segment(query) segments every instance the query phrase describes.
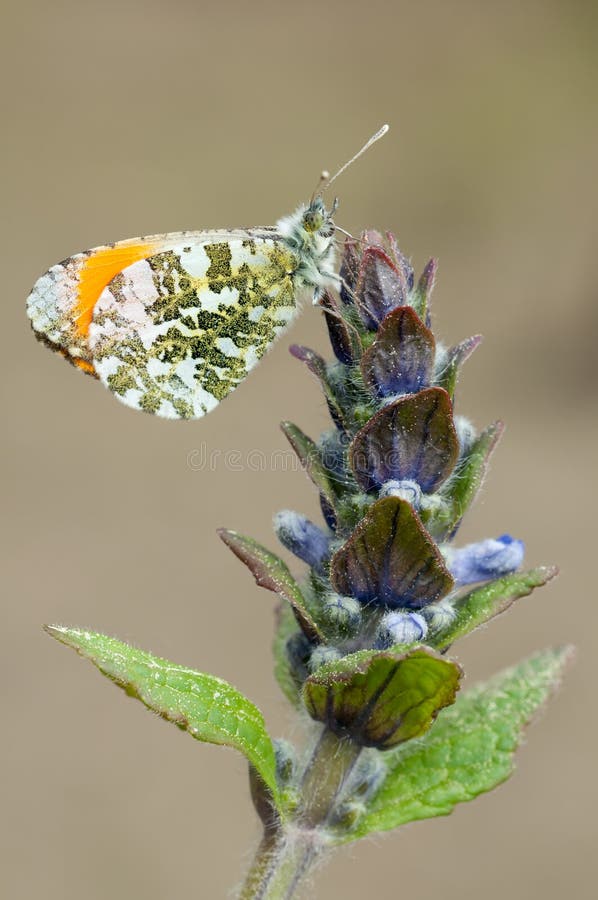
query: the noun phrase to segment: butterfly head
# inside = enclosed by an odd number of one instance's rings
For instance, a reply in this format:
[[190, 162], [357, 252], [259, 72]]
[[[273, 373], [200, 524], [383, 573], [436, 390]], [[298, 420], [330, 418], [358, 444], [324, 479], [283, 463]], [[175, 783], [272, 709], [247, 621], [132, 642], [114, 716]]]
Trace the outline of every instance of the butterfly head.
[[333, 217], [337, 207], [337, 200], [329, 210], [323, 200], [323, 194], [346, 169], [388, 131], [388, 125], [385, 125], [368, 140], [365, 145], [332, 176], [327, 172], [322, 172], [316, 190], [309, 203], [301, 206], [291, 215], [279, 220], [277, 227], [280, 237], [297, 259], [297, 265], [292, 274], [295, 284], [299, 287], [308, 287], [314, 289], [314, 303], [317, 303], [324, 290], [330, 286], [339, 286], [339, 276], [334, 272], [335, 256], [334, 238], [336, 230]]
[[332, 216], [336, 207], [336, 202], [329, 211], [320, 196], [316, 196], [306, 205], [301, 205], [294, 213], [279, 220], [277, 224], [277, 230], [281, 238], [296, 259], [296, 266], [293, 273], [293, 278], [298, 287], [312, 288], [314, 292], [314, 303], [318, 299], [325, 288], [337, 285], [338, 278], [335, 272], [335, 251], [334, 244], [335, 228]]
[[302, 217], [302, 226], [305, 232], [309, 235], [318, 233], [323, 236], [327, 236], [333, 234], [335, 229], [332, 217], [337, 207], [337, 202], [335, 199], [332, 209], [328, 211], [320, 194], [311, 200], [310, 204], [306, 207]]

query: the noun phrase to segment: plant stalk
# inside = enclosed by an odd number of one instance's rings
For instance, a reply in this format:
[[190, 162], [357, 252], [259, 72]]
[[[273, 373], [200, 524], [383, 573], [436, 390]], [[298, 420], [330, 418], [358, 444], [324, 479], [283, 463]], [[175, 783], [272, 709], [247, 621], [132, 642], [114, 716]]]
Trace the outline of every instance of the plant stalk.
[[301, 778], [301, 797], [298, 809], [291, 821], [265, 831], [238, 900], [291, 900], [303, 878], [326, 845], [325, 827], [329, 822], [341, 798], [348, 778], [363, 748], [347, 738], [340, 738], [324, 727]]

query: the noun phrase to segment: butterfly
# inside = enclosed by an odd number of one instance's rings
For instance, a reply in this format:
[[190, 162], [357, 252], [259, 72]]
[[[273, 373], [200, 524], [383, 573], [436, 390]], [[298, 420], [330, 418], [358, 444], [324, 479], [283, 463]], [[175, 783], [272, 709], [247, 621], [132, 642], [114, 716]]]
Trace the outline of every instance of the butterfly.
[[34, 285], [27, 302], [27, 311], [37, 338], [81, 370], [99, 379], [120, 401], [130, 407], [170, 419], [198, 419], [213, 409], [243, 381], [297, 314], [300, 296], [308, 290], [316, 304], [326, 288], [338, 286], [339, 278], [335, 271], [335, 203], [328, 210], [321, 194], [355, 160], [389, 129], [386, 125], [332, 177], [322, 173], [323, 186], [310, 200], [272, 226], [227, 230], [174, 232], [124, 240], [78, 253], [51, 267]]

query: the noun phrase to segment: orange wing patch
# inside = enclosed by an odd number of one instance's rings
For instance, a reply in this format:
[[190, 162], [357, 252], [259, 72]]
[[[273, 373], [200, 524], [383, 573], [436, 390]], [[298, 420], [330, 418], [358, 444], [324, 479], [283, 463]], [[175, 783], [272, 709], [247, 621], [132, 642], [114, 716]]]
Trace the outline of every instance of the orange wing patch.
[[77, 299], [73, 312], [73, 319], [77, 334], [81, 337], [87, 337], [90, 323], [92, 319], [94, 307], [104, 288], [124, 269], [130, 265], [152, 255], [155, 251], [155, 244], [145, 243], [136, 244], [127, 242], [127, 246], [120, 245], [108, 246], [97, 251], [90, 255], [82, 265], [79, 274], [77, 294]]
[[97, 377], [93, 364], [81, 358], [71, 357], [67, 354], [64, 354], [65, 358], [82, 371], [95, 377]]

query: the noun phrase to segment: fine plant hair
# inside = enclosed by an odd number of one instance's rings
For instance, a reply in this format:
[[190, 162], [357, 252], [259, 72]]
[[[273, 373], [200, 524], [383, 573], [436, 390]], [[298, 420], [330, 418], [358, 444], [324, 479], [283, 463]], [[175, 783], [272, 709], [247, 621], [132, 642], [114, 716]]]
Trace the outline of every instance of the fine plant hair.
[[50, 634], [93, 662], [101, 672], [136, 699], [200, 741], [233, 747], [248, 758], [250, 796], [263, 828], [262, 838], [237, 896], [242, 900], [287, 900], [309, 885], [309, 896], [314, 896], [313, 872], [337, 847], [422, 819], [449, 814], [458, 805], [492, 789], [510, 776], [523, 730], [555, 688], [571, 651], [568, 647], [542, 650], [484, 683], [462, 691], [462, 667], [451, 658], [454, 643], [503, 612], [556, 575], [554, 567], [523, 568], [523, 541], [506, 534], [461, 545], [459, 527], [481, 488], [503, 427], [497, 421], [478, 431], [468, 419], [454, 413], [460, 367], [481, 342], [477, 335], [449, 348], [436, 342], [432, 326], [432, 300], [437, 264], [431, 259], [418, 280], [392, 234], [369, 230], [344, 242], [336, 292], [326, 288], [318, 292], [318, 306], [333, 352], [327, 361], [310, 348], [294, 345], [289, 350], [319, 383], [330, 419], [317, 441], [289, 421], [281, 426], [320, 500], [321, 521], [313, 522], [301, 513], [283, 508], [274, 515], [274, 530], [281, 544], [299, 560], [297, 576], [272, 550], [233, 530], [221, 529], [219, 536], [263, 588], [275, 595], [274, 673], [305, 738], [300, 745], [268, 735], [261, 712], [240, 691], [222, 679], [175, 664], [101, 634], [71, 627], [47, 626]]

